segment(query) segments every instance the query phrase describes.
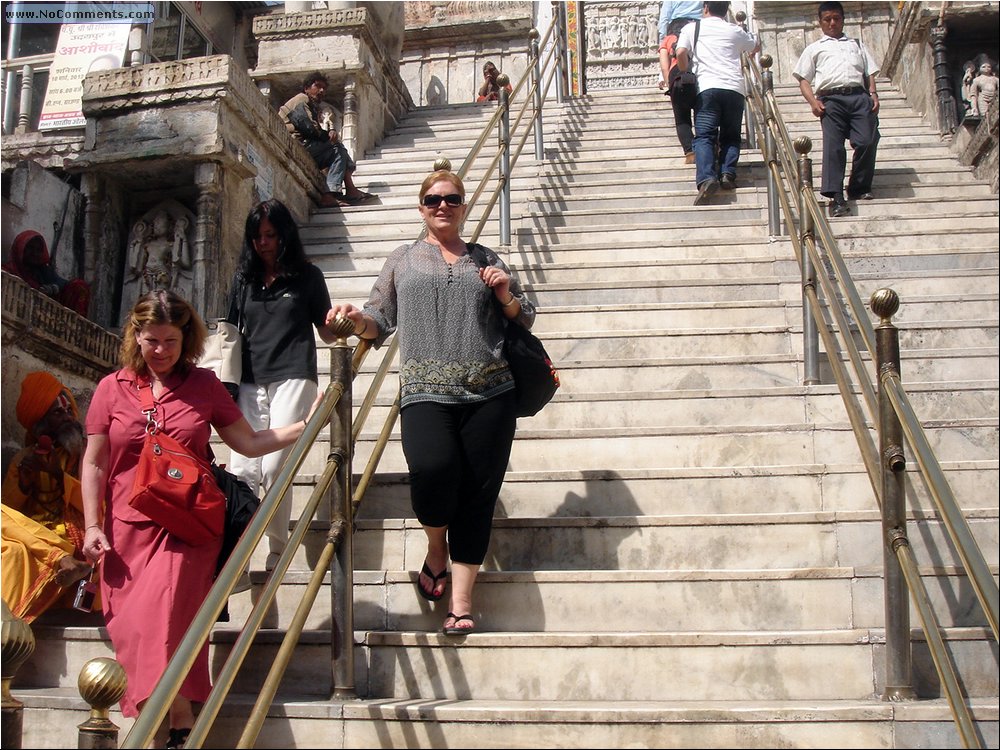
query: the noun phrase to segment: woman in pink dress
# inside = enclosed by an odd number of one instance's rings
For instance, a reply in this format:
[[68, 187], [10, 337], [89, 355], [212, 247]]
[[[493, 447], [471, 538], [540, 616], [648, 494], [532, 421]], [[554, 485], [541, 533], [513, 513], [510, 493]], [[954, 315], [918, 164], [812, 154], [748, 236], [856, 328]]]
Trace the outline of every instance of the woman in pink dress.
[[[196, 547], [185, 543], [128, 505], [145, 433], [146, 418], [142, 412], [139, 389], [150, 385], [160, 429], [209, 461], [209, 439], [213, 426], [227, 446], [252, 457], [276, 451], [294, 442], [304, 431], [305, 419], [287, 426], [254, 432], [214, 372], [194, 366], [203, 350], [208, 330], [190, 304], [172, 292], [160, 289], [143, 295], [130, 312], [124, 330], [120, 356], [122, 368], [99, 381], [86, 417], [88, 440], [81, 473], [86, 529], [83, 549], [89, 560], [102, 563], [101, 591], [107, 628], [117, 659], [126, 671], [128, 686], [120, 706], [125, 717], [136, 716], [156, 685], [213, 583], [222, 538]], [[169, 711], [169, 748], [182, 748], [194, 721], [193, 702], [203, 702], [210, 692], [207, 643], [194, 663]]]

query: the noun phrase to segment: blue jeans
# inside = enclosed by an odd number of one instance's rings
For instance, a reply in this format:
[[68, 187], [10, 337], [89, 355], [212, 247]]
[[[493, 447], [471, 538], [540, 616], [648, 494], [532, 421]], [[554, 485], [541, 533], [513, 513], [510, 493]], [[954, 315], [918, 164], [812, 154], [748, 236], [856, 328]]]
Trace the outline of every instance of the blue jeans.
[[696, 162], [696, 186], [710, 179], [719, 179], [722, 174], [736, 175], [736, 168], [740, 154], [742, 126], [746, 98], [739, 92], [726, 89], [707, 89], [698, 94], [695, 109], [695, 136], [693, 144]]

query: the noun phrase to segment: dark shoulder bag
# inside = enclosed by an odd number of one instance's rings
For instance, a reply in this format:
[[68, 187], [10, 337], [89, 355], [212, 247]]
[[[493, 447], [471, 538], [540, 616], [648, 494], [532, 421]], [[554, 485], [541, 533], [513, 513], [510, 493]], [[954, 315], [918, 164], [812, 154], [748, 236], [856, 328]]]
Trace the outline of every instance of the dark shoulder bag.
[[689, 71], [681, 71], [677, 65], [672, 66], [669, 72], [668, 88], [672, 99], [680, 105], [685, 105], [689, 108], [694, 108], [695, 101], [698, 93], [697, 77], [692, 71], [700, 27], [700, 20], [695, 21], [694, 40], [689, 56]]
[[[505, 333], [504, 352], [515, 383], [516, 393], [516, 416], [521, 417], [532, 416], [542, 409], [552, 398], [560, 384], [558, 374], [541, 341], [522, 325], [505, 318]], [[469, 255], [480, 268], [486, 267], [489, 263], [481, 246], [473, 244], [467, 244]]]

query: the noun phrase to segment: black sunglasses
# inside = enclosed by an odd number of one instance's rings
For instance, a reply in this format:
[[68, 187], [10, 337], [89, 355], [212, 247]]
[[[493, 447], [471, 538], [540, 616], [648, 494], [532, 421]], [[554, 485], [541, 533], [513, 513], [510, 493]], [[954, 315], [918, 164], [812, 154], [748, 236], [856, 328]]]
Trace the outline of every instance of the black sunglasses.
[[424, 207], [433, 208], [437, 208], [444, 201], [449, 207], [460, 207], [463, 203], [463, 197], [458, 194], [454, 193], [443, 196], [432, 194], [428, 194], [424, 196], [421, 202]]

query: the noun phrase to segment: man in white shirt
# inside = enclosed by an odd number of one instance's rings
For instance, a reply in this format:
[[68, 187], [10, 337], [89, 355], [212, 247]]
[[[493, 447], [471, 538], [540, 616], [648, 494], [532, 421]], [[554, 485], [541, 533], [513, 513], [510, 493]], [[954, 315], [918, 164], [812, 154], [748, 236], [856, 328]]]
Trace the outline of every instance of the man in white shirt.
[[739, 161], [746, 93], [741, 67], [741, 53], [755, 54], [761, 47], [754, 37], [738, 26], [725, 20], [730, 2], [704, 2], [703, 19], [683, 27], [677, 45], [678, 67], [682, 70], [692, 70], [698, 77], [698, 93], [695, 106], [695, 130], [694, 147], [698, 193], [695, 205], [703, 204], [721, 187], [730, 191], [736, 188], [736, 168]]
[[868, 200], [873, 197], [871, 192], [879, 137], [877, 114], [880, 106], [874, 78], [879, 69], [868, 49], [858, 40], [847, 37], [843, 32], [844, 12], [840, 2], [820, 2], [818, 9], [819, 24], [825, 36], [805, 47], [792, 74], [800, 81], [800, 89], [815, 116], [820, 118], [823, 134], [823, 150], [821, 194], [829, 198], [828, 210], [831, 217], [842, 217], [850, 212], [844, 193], [844, 180], [846, 169], [845, 139], [849, 139], [854, 151], [851, 173], [847, 187], [847, 199]]

